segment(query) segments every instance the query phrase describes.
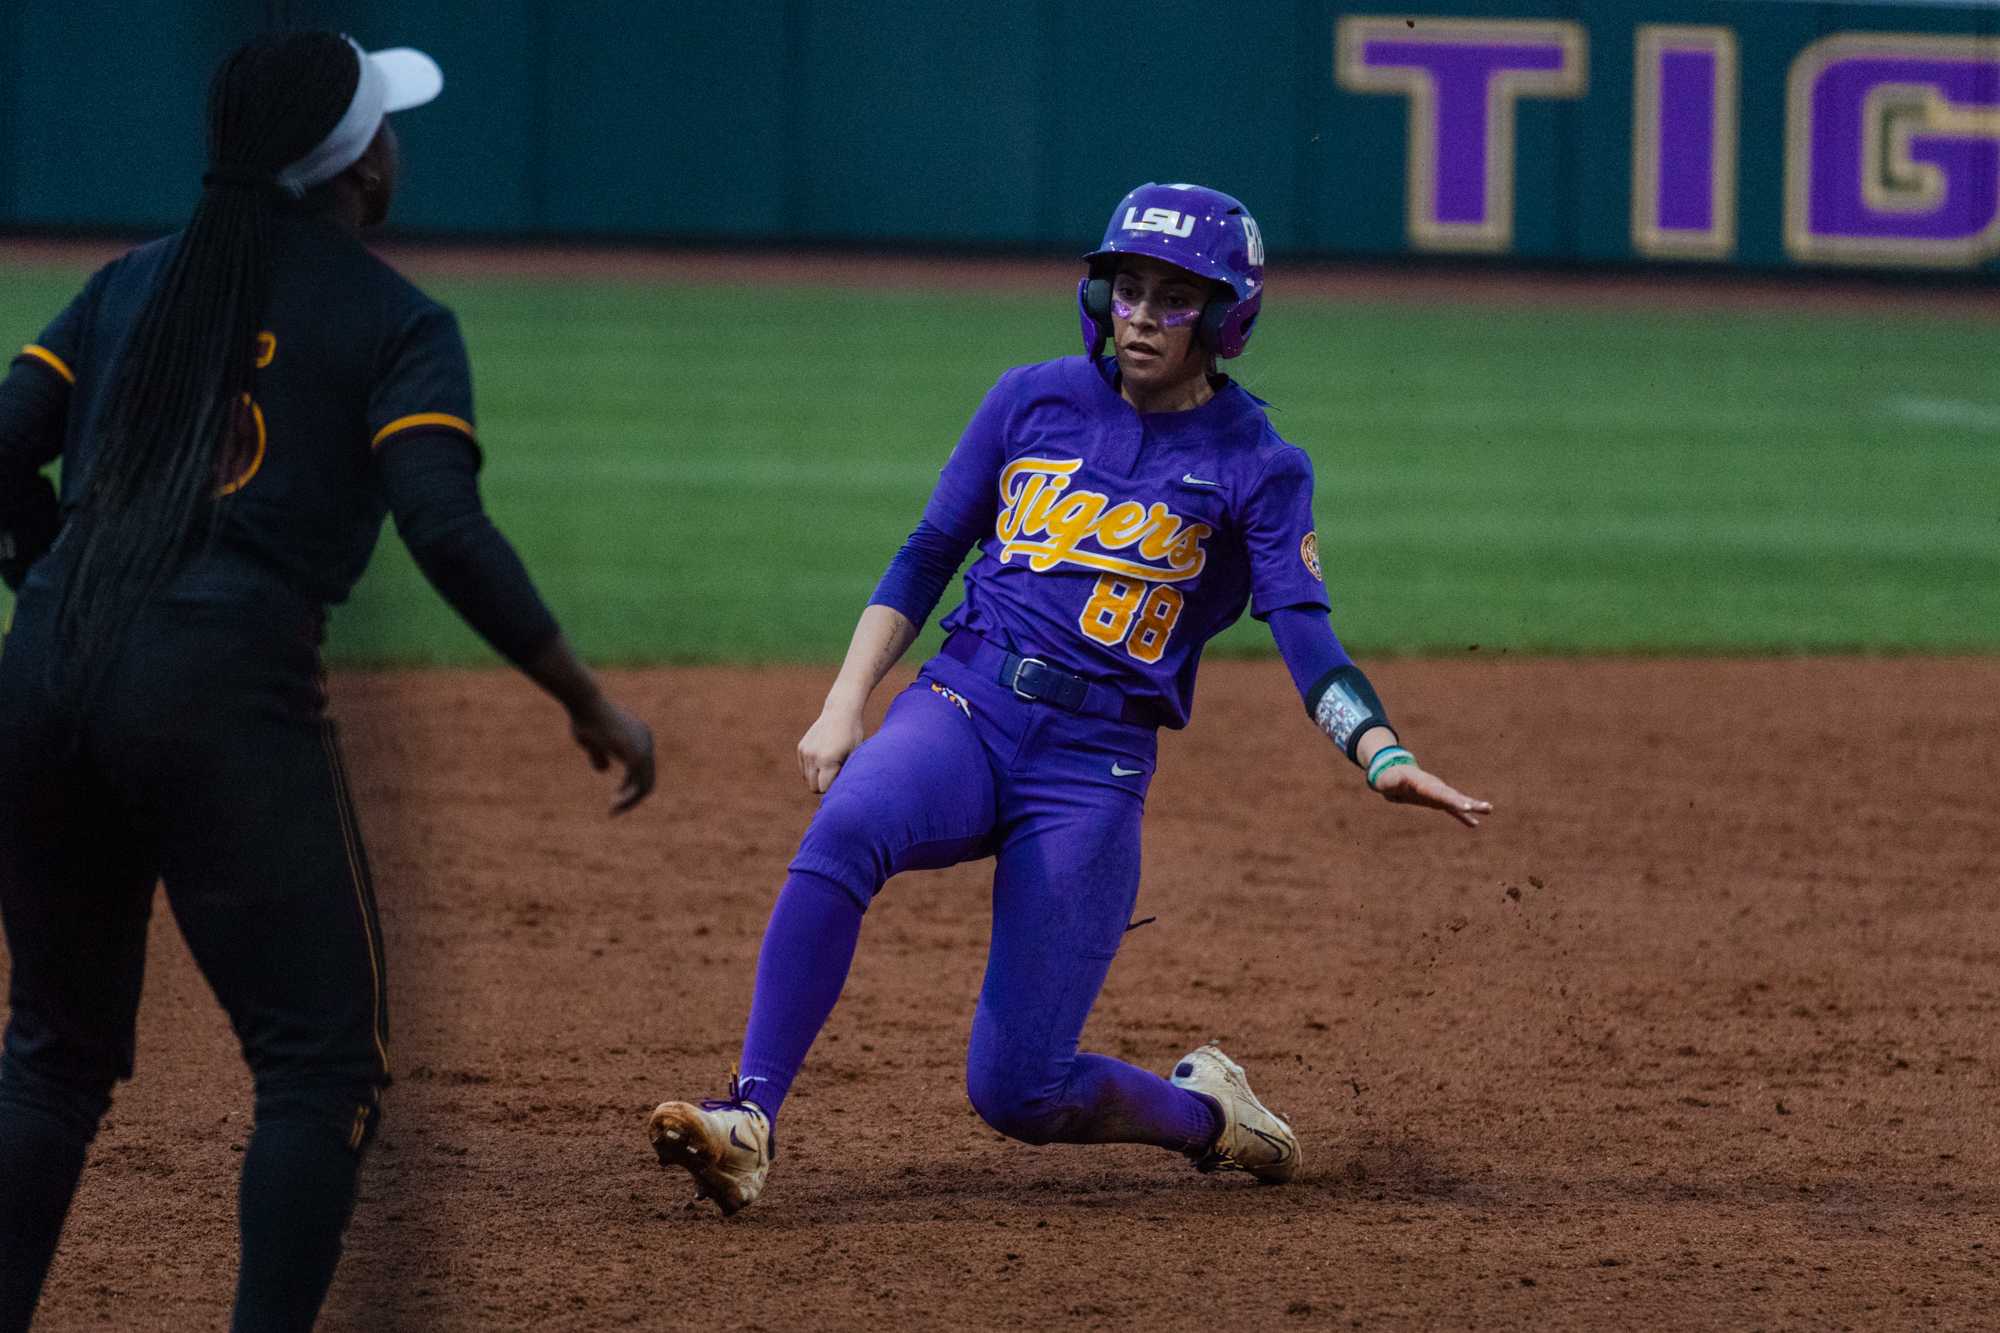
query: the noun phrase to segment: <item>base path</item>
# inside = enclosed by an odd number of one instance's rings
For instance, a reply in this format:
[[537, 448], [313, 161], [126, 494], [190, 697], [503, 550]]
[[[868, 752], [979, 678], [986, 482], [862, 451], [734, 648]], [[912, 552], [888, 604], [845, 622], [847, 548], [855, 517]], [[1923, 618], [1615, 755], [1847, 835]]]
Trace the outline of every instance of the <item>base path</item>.
[[[511, 675], [447, 672], [350, 676], [335, 687], [386, 919], [398, 1078], [325, 1326], [333, 1329], [1425, 1327], [1990, 1327], [2000, 1296], [2000, 864], [1991, 793], [2000, 789], [2000, 660], [1564, 661], [1381, 662], [1374, 673], [1422, 759], [1499, 808], [1479, 832], [1374, 799], [1309, 726], [1277, 663], [1211, 663], [1191, 730], [1167, 737], [1151, 803], [1140, 911], [1085, 1040], [1160, 1070], [1197, 1042], [1218, 1037], [1305, 1137], [1306, 1171], [1283, 1189], [1196, 1175], [1178, 1158], [1143, 1148], [1028, 1147], [1000, 1140], [967, 1106], [961, 1061], [986, 946], [986, 864], [897, 879], [870, 913], [852, 983], [784, 1112], [781, 1158], [762, 1201], [726, 1223], [652, 1159], [642, 1122], [656, 1100], [720, 1091], [734, 1057], [763, 919], [812, 804], [791, 761], [828, 671], [698, 669], [615, 674], [662, 739], [660, 792], [634, 816], [607, 821], [608, 787], [570, 747], [556, 709]], [[230, 1034], [160, 911], [138, 1065], [98, 1143], [47, 1296], [42, 1329], [218, 1327], [234, 1269], [233, 1195], [250, 1102]]]

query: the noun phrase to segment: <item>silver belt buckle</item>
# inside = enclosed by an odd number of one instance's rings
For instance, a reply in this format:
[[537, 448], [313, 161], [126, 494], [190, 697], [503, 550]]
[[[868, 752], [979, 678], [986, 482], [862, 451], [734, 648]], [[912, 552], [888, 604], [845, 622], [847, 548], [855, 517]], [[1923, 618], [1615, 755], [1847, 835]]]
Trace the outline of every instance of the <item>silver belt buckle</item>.
[[1026, 701], [1034, 701], [1041, 697], [1024, 692], [1019, 683], [1019, 678], [1027, 666], [1031, 664], [1047, 668], [1048, 664], [1044, 660], [1031, 657], [1023, 657], [1017, 665], [1010, 687], [1017, 696]]

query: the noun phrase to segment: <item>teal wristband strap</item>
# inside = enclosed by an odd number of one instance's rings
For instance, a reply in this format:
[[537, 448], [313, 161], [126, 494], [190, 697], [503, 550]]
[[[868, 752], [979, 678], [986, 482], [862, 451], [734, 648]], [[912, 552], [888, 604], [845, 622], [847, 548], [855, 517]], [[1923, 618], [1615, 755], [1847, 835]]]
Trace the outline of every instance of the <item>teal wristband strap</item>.
[[1402, 765], [1413, 765], [1415, 761], [1410, 751], [1398, 745], [1385, 746], [1375, 754], [1367, 771], [1366, 780], [1371, 789], [1376, 787], [1377, 780], [1381, 774], [1391, 768]]

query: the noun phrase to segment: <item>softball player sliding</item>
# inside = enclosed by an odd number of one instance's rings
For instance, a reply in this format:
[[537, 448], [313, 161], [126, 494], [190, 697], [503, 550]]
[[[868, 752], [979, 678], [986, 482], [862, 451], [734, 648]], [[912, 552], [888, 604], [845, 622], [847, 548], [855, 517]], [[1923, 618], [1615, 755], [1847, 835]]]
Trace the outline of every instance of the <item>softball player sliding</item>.
[[[1256, 399], [1213, 367], [1243, 351], [1262, 302], [1264, 247], [1253, 219], [1235, 198], [1199, 186], [1146, 184], [1120, 202], [1077, 290], [1086, 354], [1009, 370], [988, 394], [941, 473], [929, 506], [863, 612], [823, 713], [797, 746], [804, 780], [825, 796], [790, 867], [763, 940], [738, 1074], [726, 1099], [660, 1104], [647, 1126], [661, 1163], [685, 1168], [727, 1215], [757, 1199], [776, 1154], [775, 1121], [807, 1051], [840, 995], [867, 906], [892, 874], [994, 856], [993, 934], [968, 1055], [969, 1098], [989, 1125], [1023, 1142], [1143, 1142], [1188, 1155], [1200, 1171], [1241, 1170], [1269, 1183], [1291, 1179], [1302, 1157], [1294, 1131], [1255, 1097], [1241, 1068], [1211, 1044], [1185, 1055], [1166, 1078], [1076, 1046], [1133, 910], [1139, 881], [1142, 814], [1160, 728], [1186, 725], [1201, 647], [1249, 608], [1269, 626], [1313, 718], [1386, 799], [1444, 810], [1471, 827], [1490, 809], [1417, 766], [1331, 630], [1311, 511], [1313, 480], [1309, 457], [1277, 436]], [[946, 642], [864, 742], [864, 702], [913, 640], [968, 550], [977, 546], [961, 605], [945, 619]]]
[[[330, 1283], [389, 1070], [384, 978], [373, 893], [318, 669], [326, 604], [344, 599], [368, 561], [387, 511], [429, 578], [477, 631], [568, 707], [573, 734], [600, 769], [616, 758], [627, 776], [617, 808], [638, 802], [653, 785], [652, 739], [644, 725], [609, 701], [570, 648], [478, 498], [469, 368], [453, 316], [368, 253], [356, 234], [388, 213], [399, 161], [387, 114], [431, 100], [443, 82], [430, 58], [408, 49], [369, 54], [336, 33], [294, 33], [255, 40], [226, 58], [211, 85], [205, 189], [186, 229], [110, 263], [15, 361], [0, 387], [0, 574], [20, 595], [0, 663], [0, 904], [11, 961], [9, 1017], [0, 1064], [0, 1333], [28, 1325], [92, 1139], [119, 1078], [129, 1077], [153, 889], [160, 878], [194, 959], [229, 1015], [255, 1079], [255, 1123], [242, 1163], [236, 1329], [309, 1328]], [[39, 474], [60, 456], [61, 495]]]

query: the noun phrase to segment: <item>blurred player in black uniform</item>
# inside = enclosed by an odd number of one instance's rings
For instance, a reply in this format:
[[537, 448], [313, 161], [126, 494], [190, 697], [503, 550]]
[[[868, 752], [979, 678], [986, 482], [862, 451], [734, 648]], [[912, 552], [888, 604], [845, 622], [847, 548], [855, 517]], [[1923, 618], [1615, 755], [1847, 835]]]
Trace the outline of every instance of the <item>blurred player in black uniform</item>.
[[[0, 660], [0, 903], [11, 960], [10, 1015], [0, 1062], [0, 1331], [29, 1321], [90, 1144], [117, 1081], [133, 1072], [134, 1028], [154, 884], [160, 880], [191, 953], [228, 1013], [256, 1082], [255, 1125], [242, 1166], [237, 1329], [309, 1328], [330, 1284], [389, 1067], [382, 954], [369, 876], [322, 686], [319, 649], [327, 604], [343, 600], [367, 563], [386, 513], [444, 598], [498, 650], [561, 702], [591, 763], [625, 771], [614, 812], [634, 806], [653, 786], [653, 743], [646, 726], [608, 700], [565, 641], [509, 545], [482, 512], [469, 368], [454, 317], [368, 253], [355, 233], [387, 215], [399, 162], [387, 113], [431, 101], [443, 80], [430, 58], [406, 49], [371, 54], [332, 32], [260, 37], [225, 59], [209, 90], [209, 167], [187, 228], [109, 264], [16, 359], [0, 388], [0, 572], [20, 596]], [[60, 496], [39, 471], [61, 457]]]

